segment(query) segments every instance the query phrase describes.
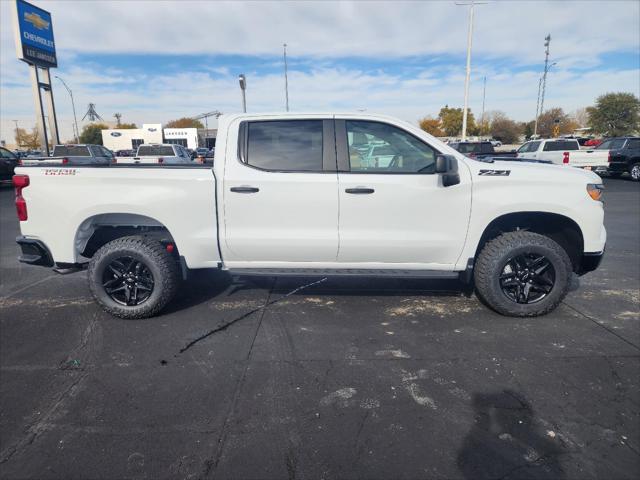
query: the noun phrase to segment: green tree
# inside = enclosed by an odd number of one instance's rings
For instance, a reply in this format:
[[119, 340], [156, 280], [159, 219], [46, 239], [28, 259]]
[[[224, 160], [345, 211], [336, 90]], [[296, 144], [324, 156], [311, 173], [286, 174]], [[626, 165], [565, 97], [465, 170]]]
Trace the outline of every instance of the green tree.
[[521, 125], [521, 129], [524, 135], [525, 139], [529, 140], [534, 133], [534, 130], [535, 120], [532, 120], [528, 122], [522, 122]]
[[199, 128], [201, 129], [205, 127], [200, 121], [192, 118], [185, 117], [167, 122], [164, 128]]
[[[462, 132], [463, 114], [463, 108], [453, 108], [446, 105], [439, 111], [439, 118], [441, 122], [442, 128], [447, 136], [457, 136]], [[469, 108], [467, 116], [467, 133], [474, 134], [476, 129], [473, 115]]]
[[634, 133], [640, 129], [640, 101], [633, 93], [620, 92], [618, 93], [607, 93], [597, 98], [595, 106], [586, 108], [589, 119], [588, 123], [594, 132], [609, 136], [620, 136]]
[[109, 129], [108, 125], [97, 123], [91, 123], [91, 124], [84, 126], [80, 135], [79, 142], [85, 144], [95, 144], [102, 145], [102, 130]]
[[419, 125], [421, 129], [430, 134], [437, 137], [443, 137], [445, 134], [441, 128], [440, 124], [440, 120], [435, 118], [429, 117], [425, 117], [419, 121]]

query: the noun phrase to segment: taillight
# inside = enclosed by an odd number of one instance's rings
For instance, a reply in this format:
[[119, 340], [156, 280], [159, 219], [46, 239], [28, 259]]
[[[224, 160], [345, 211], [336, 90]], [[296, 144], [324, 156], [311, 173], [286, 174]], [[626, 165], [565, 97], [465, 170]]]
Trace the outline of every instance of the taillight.
[[163, 157], [159, 157], [158, 159], [158, 163], [162, 164], [164, 162], [164, 158]]
[[568, 151], [567, 152], [563, 152], [563, 164], [568, 164], [569, 162], [569, 155], [570, 155]]
[[26, 201], [22, 195], [22, 190], [28, 186], [30, 182], [28, 175], [13, 175], [13, 184], [15, 188], [15, 202], [18, 219], [21, 221], [26, 221], [28, 217]]
[[612, 155], [610, 149], [608, 152], [608, 162], [611, 163], [612, 161]]
[[69, 159], [65, 157], [65, 158], [62, 159], [62, 164], [67, 164], [69, 163]]

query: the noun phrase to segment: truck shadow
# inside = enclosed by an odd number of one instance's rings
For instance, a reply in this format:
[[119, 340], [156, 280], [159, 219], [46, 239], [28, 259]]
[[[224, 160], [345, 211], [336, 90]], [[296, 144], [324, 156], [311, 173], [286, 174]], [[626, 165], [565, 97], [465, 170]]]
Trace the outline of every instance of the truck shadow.
[[554, 432], [540, 432], [536, 426], [535, 413], [531, 405], [522, 394], [509, 390], [490, 393], [475, 393], [472, 398], [472, 404], [474, 411], [474, 422], [457, 454], [457, 465], [465, 479], [515, 478], [522, 479], [562, 479], [566, 477], [564, 470], [559, 460], [559, 456], [566, 453]]
[[270, 290], [273, 297], [290, 294], [292, 290], [301, 289], [293, 295], [370, 296], [422, 296], [426, 295], [441, 296], [458, 296], [471, 293], [470, 287], [457, 280], [406, 279], [394, 278], [346, 277], [332, 277], [321, 283], [307, 287], [304, 286], [317, 282], [321, 277], [232, 276], [224, 272], [216, 270], [194, 270], [189, 272], [189, 278], [182, 284], [179, 294], [165, 309], [165, 313], [172, 313], [193, 307], [206, 302], [213, 301], [223, 294], [226, 299], [242, 291], [259, 290]]

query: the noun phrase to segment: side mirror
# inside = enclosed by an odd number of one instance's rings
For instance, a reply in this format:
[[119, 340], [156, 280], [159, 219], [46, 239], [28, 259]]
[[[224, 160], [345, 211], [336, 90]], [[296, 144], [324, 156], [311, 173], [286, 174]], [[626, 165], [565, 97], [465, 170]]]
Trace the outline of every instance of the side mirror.
[[441, 154], [436, 157], [436, 173], [442, 174], [442, 178], [443, 186], [446, 187], [452, 186], [460, 183], [460, 177], [458, 171], [458, 164], [457, 160], [454, 156]]

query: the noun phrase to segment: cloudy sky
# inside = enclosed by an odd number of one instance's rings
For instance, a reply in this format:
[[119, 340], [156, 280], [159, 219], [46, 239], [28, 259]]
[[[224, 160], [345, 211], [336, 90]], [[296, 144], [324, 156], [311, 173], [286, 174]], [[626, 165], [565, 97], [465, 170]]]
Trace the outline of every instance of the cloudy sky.
[[[248, 111], [284, 111], [283, 42], [288, 43], [290, 110], [361, 110], [389, 114], [413, 122], [426, 115], [436, 115], [442, 105], [463, 106], [468, 7], [455, 5], [454, 1], [301, 2], [127, 1], [32, 1], [52, 13], [59, 67], [52, 73], [65, 79], [73, 90], [80, 121], [90, 101], [107, 121], [117, 112], [123, 113], [123, 122], [154, 123], [213, 110], [236, 113], [242, 106], [236, 75], [246, 74]], [[592, 104], [596, 96], [609, 91], [628, 91], [640, 96], [640, 1], [494, 1], [476, 7], [470, 98], [470, 108], [479, 115], [482, 103], [482, 78], [487, 76], [486, 110], [501, 110], [517, 120], [530, 120], [535, 114], [538, 81], [543, 67], [545, 34], [551, 33], [551, 61], [558, 62], [549, 75], [545, 105], [562, 107], [568, 112]], [[16, 59], [11, 20], [11, 0], [0, 0], [0, 138], [12, 143], [14, 119], [24, 127], [33, 127], [35, 118], [27, 65]], [[72, 139], [70, 98], [59, 82], [53, 86], [63, 140]]]

